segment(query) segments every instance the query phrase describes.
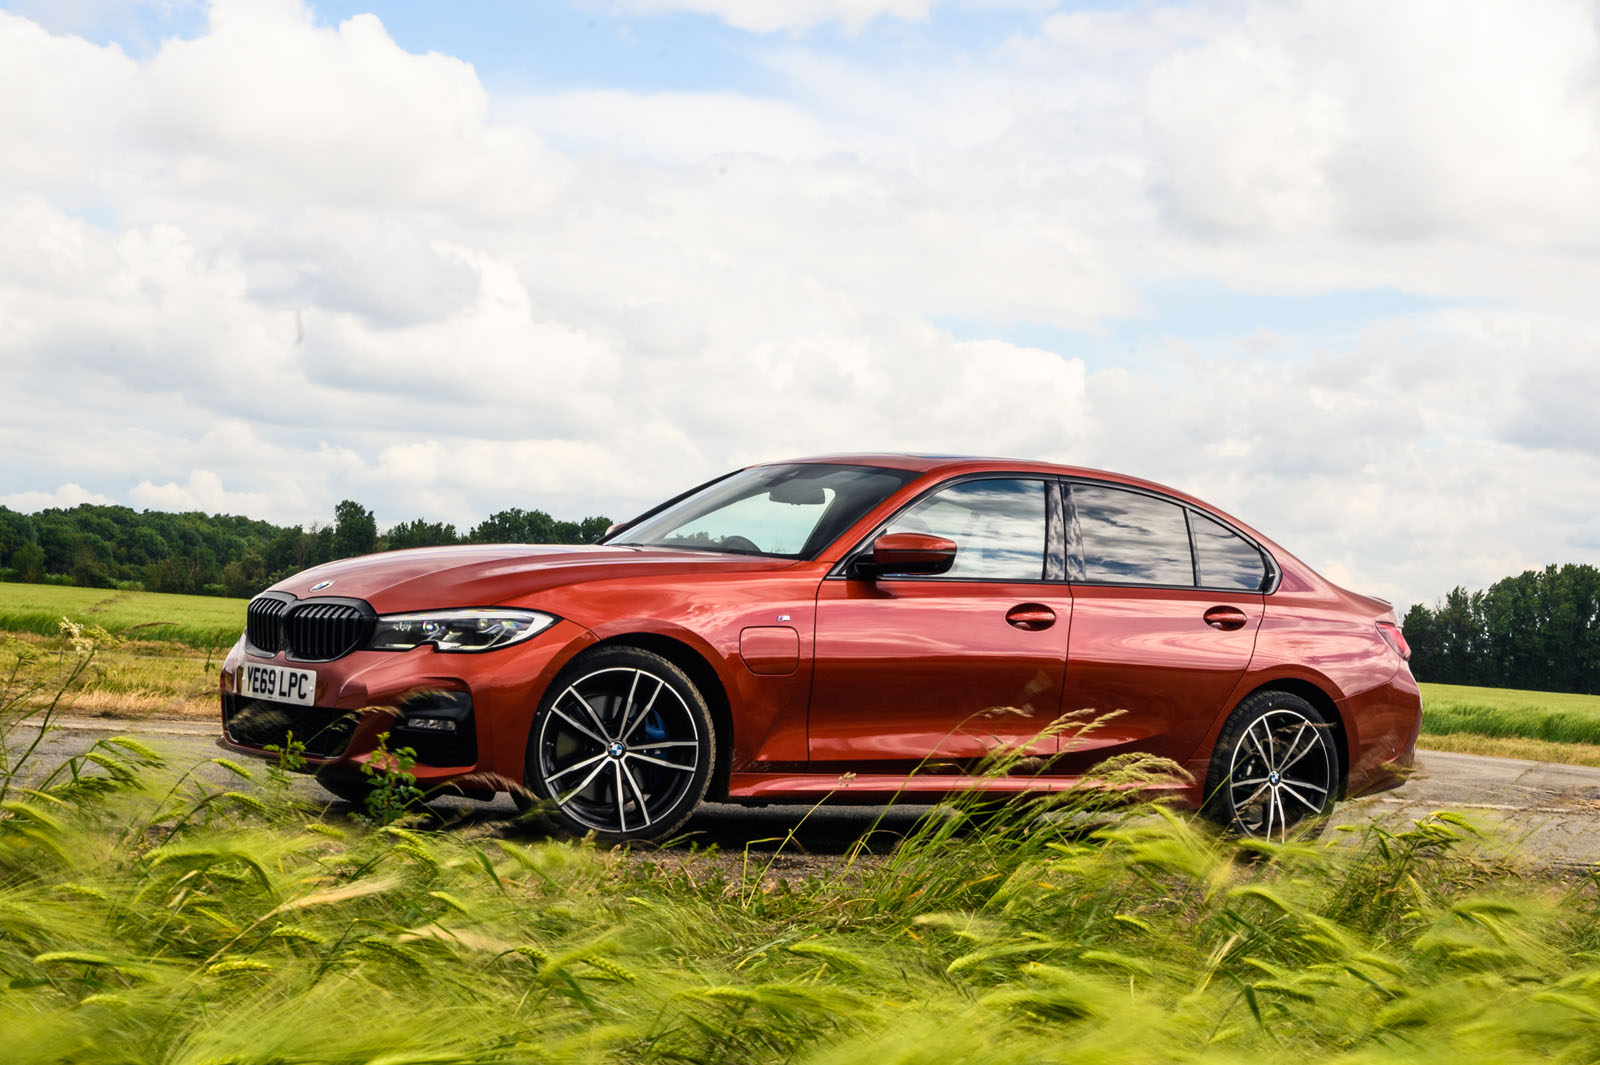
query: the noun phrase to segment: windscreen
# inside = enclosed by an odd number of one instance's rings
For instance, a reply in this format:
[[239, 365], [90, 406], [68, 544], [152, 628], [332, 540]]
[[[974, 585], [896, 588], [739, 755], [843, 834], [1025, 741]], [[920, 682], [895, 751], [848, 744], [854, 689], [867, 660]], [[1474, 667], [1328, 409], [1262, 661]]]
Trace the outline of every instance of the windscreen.
[[729, 476], [615, 534], [607, 544], [675, 548], [803, 559], [813, 557], [876, 505], [917, 476], [914, 472], [862, 466], [802, 463], [754, 467]]

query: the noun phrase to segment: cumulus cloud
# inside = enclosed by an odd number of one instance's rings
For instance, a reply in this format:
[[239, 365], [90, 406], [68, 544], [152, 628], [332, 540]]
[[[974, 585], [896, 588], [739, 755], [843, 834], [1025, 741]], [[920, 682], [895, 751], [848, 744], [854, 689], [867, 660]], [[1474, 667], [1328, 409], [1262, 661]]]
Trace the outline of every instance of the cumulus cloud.
[[[371, 14], [326, 27], [296, 0], [215, 0], [204, 33], [130, 54], [0, 12], [0, 366], [12, 400], [0, 436], [6, 505], [27, 508], [93, 500], [327, 522], [337, 499], [360, 498], [386, 522], [421, 516], [466, 525], [508, 505], [620, 517], [735, 464], [798, 454], [879, 448], [1036, 456], [1141, 473], [1207, 497], [1359, 588], [1410, 601], [1549, 561], [1600, 557], [1586, 501], [1600, 496], [1600, 455], [1585, 397], [1595, 392], [1600, 60], [1592, 6], [1575, 2], [1410, 4], [1207, 3], [1051, 14], [984, 51], [862, 62], [789, 30], [928, 18], [933, 0], [620, 0], [615, 11], [696, 10], [753, 31], [752, 53], [772, 75], [765, 94], [591, 89], [494, 96], [460, 58], [405, 52]], [[1209, 331], [1161, 318], [1163, 285], [1190, 280], [1262, 296], [1396, 291], [1417, 305], [1333, 326]]]
[[0, 496], [0, 505], [18, 511], [29, 513], [48, 508], [69, 508], [82, 504], [110, 505], [114, 500], [100, 494], [88, 491], [76, 483], [66, 483], [51, 491], [36, 490], [15, 492]]
[[231, 492], [225, 489], [220, 476], [208, 470], [198, 469], [191, 472], [185, 484], [167, 483], [158, 485], [146, 480], [129, 490], [129, 497], [137, 504], [148, 509], [167, 511], [202, 511], [212, 513], [253, 514], [272, 508], [277, 503], [269, 494], [260, 492]]
[[801, 107], [786, 101], [751, 97], [729, 92], [671, 92], [643, 93], [618, 90], [580, 90], [529, 96], [510, 96], [494, 108], [496, 118], [528, 124], [554, 143], [586, 151], [603, 151], [633, 158], [648, 158], [672, 164], [697, 163], [716, 156], [735, 154], [755, 155], [787, 162], [820, 157], [849, 148], [836, 132]]

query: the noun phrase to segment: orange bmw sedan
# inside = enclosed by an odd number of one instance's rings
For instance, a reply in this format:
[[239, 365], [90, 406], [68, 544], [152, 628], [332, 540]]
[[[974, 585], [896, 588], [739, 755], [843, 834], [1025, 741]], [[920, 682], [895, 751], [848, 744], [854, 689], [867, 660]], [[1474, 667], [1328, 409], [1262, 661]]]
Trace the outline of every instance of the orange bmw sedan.
[[[481, 545], [395, 551], [316, 566], [259, 594], [221, 673], [223, 745], [259, 757], [292, 734], [306, 745], [307, 767], [334, 793], [356, 798], [379, 740], [415, 750], [420, 785], [488, 799], [499, 789], [542, 804], [567, 828], [611, 840], [664, 839], [680, 828], [700, 802], [931, 800], [957, 791], [1032, 792], [1079, 787], [1094, 764], [1124, 751], [1166, 756], [1189, 771], [1172, 796], [1242, 834], [1278, 837], [1342, 798], [1397, 785], [1412, 760], [1422, 709], [1404, 638], [1389, 604], [1339, 588], [1246, 524], [1187, 494], [1130, 476], [1033, 461], [864, 453], [768, 463], [739, 470], [674, 497], [585, 546]], [[999, 751], [1027, 753], [1010, 775], [979, 771]], [[1065, 714], [1099, 719], [1091, 731], [1053, 727]]]

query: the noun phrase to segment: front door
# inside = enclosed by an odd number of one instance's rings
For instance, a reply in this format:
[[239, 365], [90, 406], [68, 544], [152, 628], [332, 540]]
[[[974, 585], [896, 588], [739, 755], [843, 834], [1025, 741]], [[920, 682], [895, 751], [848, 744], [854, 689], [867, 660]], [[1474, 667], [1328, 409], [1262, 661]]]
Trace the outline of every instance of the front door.
[[809, 720], [809, 749], [811, 761], [870, 763], [879, 771], [908, 770], [925, 761], [965, 761], [1020, 747], [1034, 754], [1053, 755], [1057, 744], [1047, 730], [1059, 713], [1073, 606], [1068, 587], [1058, 579], [1045, 580], [1053, 559], [1046, 546], [1058, 521], [1051, 508], [1054, 489], [1044, 479], [993, 477], [962, 481], [924, 497], [901, 513], [884, 532], [926, 532], [955, 541], [958, 555], [950, 571], [940, 576], [833, 577], [822, 582], [817, 601], [814, 679]]

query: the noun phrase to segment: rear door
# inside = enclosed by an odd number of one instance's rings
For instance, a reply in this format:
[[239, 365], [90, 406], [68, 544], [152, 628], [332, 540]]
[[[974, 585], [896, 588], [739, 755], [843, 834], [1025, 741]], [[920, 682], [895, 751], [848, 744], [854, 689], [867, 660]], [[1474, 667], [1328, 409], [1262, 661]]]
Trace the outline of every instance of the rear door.
[[1076, 773], [1111, 755], [1134, 749], [1181, 761], [1191, 756], [1228, 700], [1250, 661], [1264, 608], [1265, 561], [1259, 549], [1236, 532], [1192, 508], [1168, 498], [1122, 486], [1077, 481], [1066, 486], [1067, 565], [1075, 602], [1062, 710], [1079, 722], [1060, 736], [1061, 770]]

